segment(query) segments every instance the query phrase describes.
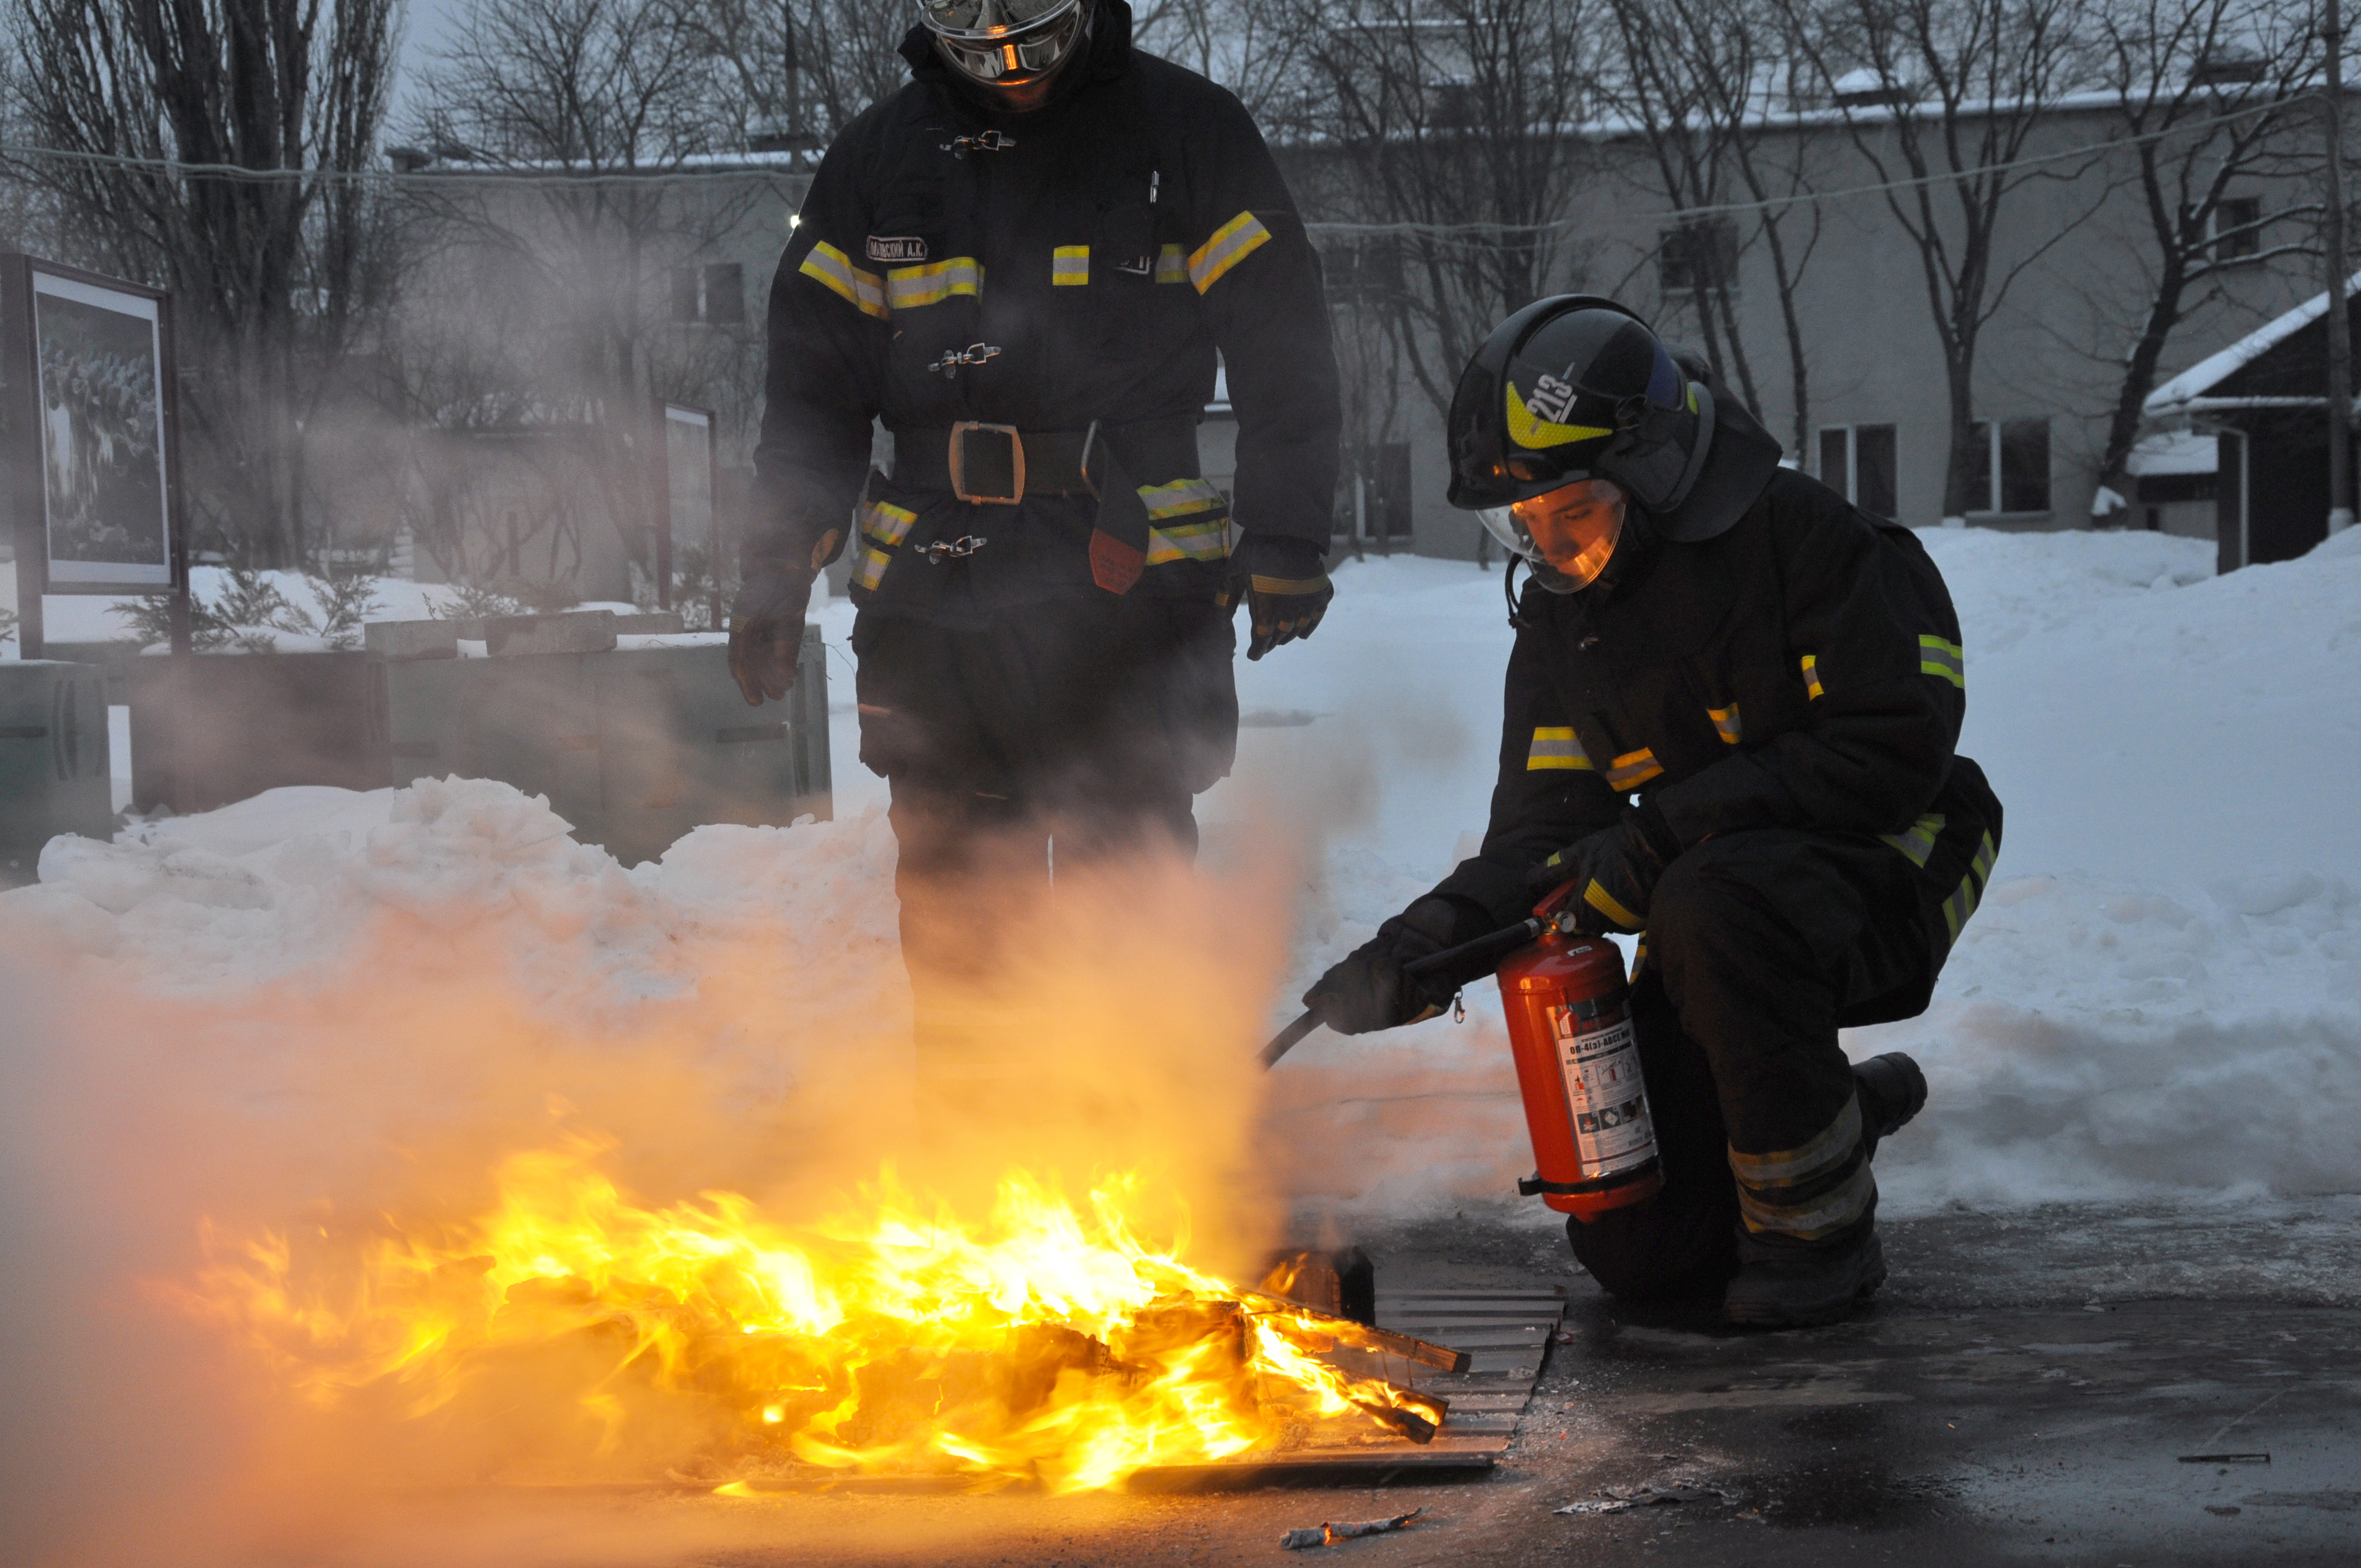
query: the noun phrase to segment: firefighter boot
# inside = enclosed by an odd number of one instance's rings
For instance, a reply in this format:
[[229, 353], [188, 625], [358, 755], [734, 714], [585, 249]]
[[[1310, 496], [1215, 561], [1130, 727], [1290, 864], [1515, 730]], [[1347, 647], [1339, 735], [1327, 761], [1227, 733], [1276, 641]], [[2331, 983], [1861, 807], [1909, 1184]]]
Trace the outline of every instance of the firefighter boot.
[[1927, 1102], [1927, 1086], [1923, 1071], [1912, 1058], [1902, 1052], [1889, 1052], [1853, 1065], [1851, 1069], [1861, 1103], [1863, 1142], [1868, 1157], [1873, 1158], [1880, 1140], [1910, 1122]]
[[1821, 1326], [1843, 1321], [1872, 1296], [1888, 1274], [1874, 1228], [1865, 1226], [1856, 1240], [1830, 1246], [1758, 1237], [1741, 1230], [1737, 1246], [1741, 1266], [1725, 1291], [1725, 1316], [1732, 1325], [1773, 1329]]

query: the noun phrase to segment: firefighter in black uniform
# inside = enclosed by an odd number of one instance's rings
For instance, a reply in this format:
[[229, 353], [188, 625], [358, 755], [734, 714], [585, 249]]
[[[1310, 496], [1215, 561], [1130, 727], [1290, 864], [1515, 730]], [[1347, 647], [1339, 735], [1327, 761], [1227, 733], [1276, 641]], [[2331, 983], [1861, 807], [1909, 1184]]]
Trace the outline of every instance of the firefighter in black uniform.
[[[1126, 0], [927, 0], [901, 49], [915, 80], [852, 121], [827, 151], [771, 291], [766, 405], [730, 662], [750, 704], [788, 690], [815, 573], [849, 546], [862, 762], [891, 780], [904, 952], [913, 981], [922, 1073], [940, 1082], [975, 1064], [976, 983], [993, 972], [990, 931], [1007, 915], [1011, 890], [1082, 861], [1159, 841], [1194, 850], [1191, 797], [1228, 772], [1235, 742], [1233, 615], [1248, 607], [1252, 657], [1313, 631], [1333, 593], [1324, 570], [1336, 462], [1336, 378], [1317, 261], [1265, 143], [1236, 98], [1202, 78], [1132, 48]], [[1234, 496], [1201, 477], [1196, 426], [1215, 389], [1217, 350], [1238, 424]], [[893, 440], [892, 474], [868, 472], [874, 416]]]
[[1610, 1293], [1635, 1299], [1719, 1297], [1731, 1321], [1784, 1327], [1839, 1319], [1883, 1280], [1870, 1155], [1925, 1102], [1924, 1075], [1899, 1052], [1850, 1068], [1838, 1029], [1916, 1015], [1992, 872], [2002, 810], [1978, 766], [1955, 751], [1966, 697], [1960, 629], [1944, 583], [1915, 535], [1779, 463], [1779, 447], [1756, 421], [1629, 312], [1605, 299], [1565, 295], [1531, 305], [1500, 325], [1466, 369], [1448, 417], [1453, 504], [1472, 509], [1532, 574], [1513, 610], [1500, 769], [1482, 850], [1321, 979], [1304, 1001], [1327, 1024], [1350, 1034], [1429, 1016], [1471, 975], [1406, 978], [1404, 964], [1521, 920], [1546, 890], [1574, 883], [1589, 932], [1642, 932], [1631, 1006], [1664, 1168], [1657, 1197], [1567, 1227], [1576, 1258]]

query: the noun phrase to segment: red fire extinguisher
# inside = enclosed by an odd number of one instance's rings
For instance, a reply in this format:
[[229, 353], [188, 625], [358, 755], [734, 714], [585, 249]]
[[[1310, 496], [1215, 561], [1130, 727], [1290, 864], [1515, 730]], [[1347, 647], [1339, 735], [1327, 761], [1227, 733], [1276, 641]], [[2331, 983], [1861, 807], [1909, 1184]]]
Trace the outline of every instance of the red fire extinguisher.
[[1655, 1195], [1662, 1186], [1654, 1132], [1635, 1041], [1620, 952], [1605, 938], [1562, 936], [1553, 922], [1534, 943], [1508, 957], [1497, 973], [1536, 1165], [1535, 1175], [1518, 1183], [1521, 1194], [1542, 1196], [1547, 1207], [1586, 1220]]
[[[1535, 1175], [1518, 1183], [1521, 1194], [1542, 1197], [1548, 1207], [1586, 1220], [1651, 1197], [1661, 1189], [1660, 1163], [1631, 1023], [1620, 952], [1606, 939], [1576, 936], [1565, 911], [1575, 892], [1571, 883], [1554, 891], [1526, 921], [1405, 966], [1410, 975], [1479, 975], [1495, 962], [1536, 1166]], [[1320, 1023], [1318, 1015], [1307, 1010], [1263, 1048], [1262, 1061], [1272, 1065]]]

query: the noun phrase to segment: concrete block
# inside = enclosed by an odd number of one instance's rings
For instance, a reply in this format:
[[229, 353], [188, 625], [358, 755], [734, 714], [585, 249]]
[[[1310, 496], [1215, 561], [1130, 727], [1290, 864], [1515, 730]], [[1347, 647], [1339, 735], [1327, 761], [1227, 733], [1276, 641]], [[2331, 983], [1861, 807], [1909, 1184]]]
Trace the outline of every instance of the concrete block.
[[618, 635], [674, 635], [682, 633], [685, 629], [681, 615], [675, 611], [651, 611], [633, 614], [613, 614], [614, 628]]
[[484, 620], [483, 631], [488, 652], [493, 656], [566, 653], [573, 654], [611, 652], [616, 647], [616, 618], [611, 611], [598, 610], [543, 616], [494, 617]]
[[456, 658], [460, 624], [451, 620], [431, 620], [370, 622], [364, 626], [364, 646], [367, 652], [384, 659]]

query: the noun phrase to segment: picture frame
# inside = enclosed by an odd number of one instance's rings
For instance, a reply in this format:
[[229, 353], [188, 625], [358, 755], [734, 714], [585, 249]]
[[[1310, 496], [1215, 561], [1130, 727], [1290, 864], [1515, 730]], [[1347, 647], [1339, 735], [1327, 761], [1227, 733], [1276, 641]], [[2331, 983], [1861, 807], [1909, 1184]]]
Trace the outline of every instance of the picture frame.
[[168, 594], [184, 602], [189, 570], [182, 504], [173, 302], [167, 291], [17, 253], [0, 255], [0, 459], [15, 542], [23, 653], [39, 654], [41, 596]]

